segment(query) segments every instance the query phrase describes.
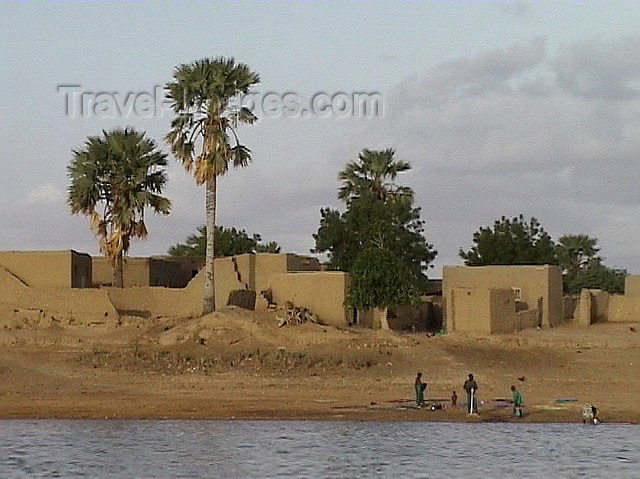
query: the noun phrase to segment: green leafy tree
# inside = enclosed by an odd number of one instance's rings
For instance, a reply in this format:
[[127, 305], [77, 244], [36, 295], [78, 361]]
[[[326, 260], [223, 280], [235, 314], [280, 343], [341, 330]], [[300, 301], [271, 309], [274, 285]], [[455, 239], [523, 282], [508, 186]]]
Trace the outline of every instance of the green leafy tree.
[[175, 70], [172, 81], [166, 84], [166, 94], [176, 115], [166, 139], [172, 151], [188, 172], [192, 173], [198, 185], [205, 185], [206, 197], [206, 224], [207, 238], [203, 314], [215, 311], [215, 291], [214, 264], [217, 185], [218, 177], [225, 174], [231, 167], [245, 167], [251, 160], [250, 150], [239, 142], [237, 130], [240, 125], [254, 123], [257, 117], [247, 108], [233, 105], [238, 93], [246, 93], [259, 82], [259, 76], [246, 65], [229, 58], [218, 57], [211, 59], [207, 58], [178, 66]]
[[[437, 253], [424, 237], [424, 223], [420, 218], [420, 209], [413, 206], [413, 191], [409, 188], [396, 185], [394, 181], [398, 173], [410, 169], [408, 163], [395, 161], [393, 150], [372, 151], [364, 149], [356, 162], [349, 163], [339, 176], [342, 181], [339, 197], [347, 204], [344, 214], [332, 209], [321, 209], [320, 227], [314, 237], [316, 244], [312, 252], [327, 253], [330, 261], [330, 268], [350, 272], [352, 279], [352, 289], [361, 284], [377, 284], [380, 289], [393, 284], [394, 291], [379, 290], [366, 293], [362, 291], [348, 295], [352, 305], [364, 305], [363, 299], [365, 294], [370, 298], [390, 298], [407, 300], [415, 296], [426, 284], [426, 269]], [[364, 274], [367, 258], [376, 260], [378, 265], [389, 265], [389, 257], [394, 257], [394, 267], [387, 271], [389, 282], [360, 278], [359, 274]], [[365, 303], [372, 307], [387, 307], [392, 305], [385, 302]], [[409, 274], [410, 281], [397, 282], [397, 274]], [[386, 271], [382, 268], [376, 271], [382, 274]]]
[[460, 249], [459, 254], [468, 266], [486, 265], [537, 264], [558, 264], [554, 241], [533, 216], [529, 222], [525, 221], [523, 215], [519, 216], [509, 219], [503, 216], [490, 227], [482, 227], [474, 233], [473, 238], [474, 246], [467, 252]]
[[600, 289], [611, 293], [620, 294], [624, 294], [624, 288], [625, 278], [627, 274], [625, 270], [613, 269], [600, 264], [595, 264], [579, 274], [568, 283], [567, 289], [570, 294], [579, 294], [580, 290], [584, 288], [593, 289]]
[[[266, 243], [262, 243], [258, 242], [256, 246], [256, 253], [271, 253], [273, 254], [281, 252], [281, 248], [276, 241], [271, 241]], [[260, 239], [257, 240], [260, 241]]]
[[420, 209], [413, 207], [410, 202], [383, 202], [366, 195], [352, 200], [344, 213], [330, 209], [322, 209], [320, 227], [314, 237], [316, 244], [313, 252], [328, 254], [329, 268], [351, 272], [354, 263], [361, 251], [371, 245], [390, 251], [411, 269], [416, 279], [418, 288], [422, 290], [427, 284], [426, 269], [435, 257], [437, 253], [424, 237], [424, 223], [420, 218]]
[[360, 253], [354, 263], [351, 272], [351, 282], [347, 298], [347, 303], [354, 307], [361, 309], [380, 308], [386, 308], [400, 304], [414, 304], [418, 298], [419, 292], [416, 286], [415, 275], [407, 265], [391, 251], [376, 247], [369, 247]]
[[111, 260], [114, 274], [113, 283], [115, 287], [123, 287], [123, 255], [127, 253], [132, 238], [145, 238], [148, 234], [144, 218], [146, 208], [165, 215], [170, 212], [171, 202], [160, 194], [167, 181], [166, 170], [167, 156], [159, 150], [154, 142], [132, 129], [116, 129], [109, 132], [103, 131], [100, 137], [89, 137], [82, 149], [73, 151], [73, 158], [67, 169], [70, 182], [67, 201], [73, 215], [80, 213], [90, 217], [91, 226], [100, 240], [100, 250]]
[[326, 253], [329, 261], [327, 265], [328, 269], [335, 270], [350, 271], [350, 266], [355, 256], [358, 243], [350, 233], [350, 225], [348, 225], [344, 214], [337, 210], [329, 208], [321, 208], [320, 211], [321, 216], [319, 229], [313, 236], [315, 243], [315, 247], [310, 251], [313, 253]]
[[[216, 226], [215, 235], [215, 257], [231, 256], [253, 252], [278, 253], [282, 250], [276, 242], [262, 243], [261, 237], [258, 233], [250, 236], [243, 230], [238, 230], [234, 228], [225, 228], [221, 226]], [[169, 248], [168, 254], [172, 256], [205, 256], [206, 252], [206, 226], [202, 226], [197, 229], [197, 233], [188, 236], [184, 243], [180, 243]]]

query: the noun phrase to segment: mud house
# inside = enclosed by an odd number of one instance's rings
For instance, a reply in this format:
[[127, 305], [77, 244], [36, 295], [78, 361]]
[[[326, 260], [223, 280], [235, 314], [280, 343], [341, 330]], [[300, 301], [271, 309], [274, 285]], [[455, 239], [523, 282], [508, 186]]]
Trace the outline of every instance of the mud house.
[[532, 265], [518, 266], [445, 266], [443, 271], [444, 320], [448, 331], [453, 331], [480, 334], [507, 333], [539, 326], [554, 326], [563, 322], [562, 275], [559, 267], [550, 265]]
[[588, 325], [604, 321], [613, 322], [640, 322], [640, 275], [630, 275], [625, 278], [625, 287], [624, 294], [611, 294], [601, 290], [585, 289], [581, 291], [576, 310], [575, 319], [579, 324]]
[[[124, 287], [139, 287], [160, 286], [170, 288], [181, 288], [186, 287], [190, 280], [204, 267], [205, 257], [188, 257], [154, 256], [152, 257], [125, 257], [123, 261], [123, 275]], [[97, 287], [113, 286], [113, 272], [111, 262], [107, 257], [93, 257], [92, 280], [92, 286]]]
[[103, 321], [117, 318], [118, 314], [108, 297], [107, 292], [91, 289], [92, 264], [90, 255], [68, 250], [66, 251], [14, 251], [0, 252], [0, 312], [7, 314], [15, 314], [22, 320], [46, 321], [90, 322]]
[[92, 260], [90, 255], [70, 250], [63, 251], [0, 251], [0, 268], [2, 268], [25, 284], [34, 287], [82, 288], [91, 287], [92, 269]]
[[[107, 260], [69, 250], [65, 251], [0, 252], [0, 309], [18, 314], [22, 312], [72, 321], [107, 321], [122, 315], [195, 317], [201, 313], [204, 284], [204, 258], [173, 258], [169, 257], [127, 258], [125, 262], [125, 289], [111, 288], [111, 267]], [[573, 316], [573, 307], [562, 296], [562, 275], [558, 266], [485, 266], [481, 267], [449, 266], [444, 268], [441, 288], [443, 321], [446, 330], [480, 334], [506, 333], [539, 326], [554, 326]], [[381, 320], [376, 320], [375, 311], [354, 312], [344, 306], [350, 278], [345, 272], [324, 271], [316, 258], [289, 254], [254, 253], [215, 259], [216, 303], [218, 307], [226, 306], [234, 293], [242, 292], [243, 306], [260, 311], [289, 304], [310, 309], [327, 325], [344, 326], [357, 322], [361, 327], [383, 328]], [[600, 321], [638, 321], [640, 317], [640, 276], [628, 276], [624, 295], [611, 295], [595, 290], [583, 290], [576, 308], [575, 319], [584, 325]], [[387, 322], [390, 329], [412, 329], [432, 316], [427, 303], [422, 310], [408, 311], [402, 306], [395, 307]]]
[[[39, 316], [74, 321], [96, 322], [116, 318], [120, 313], [144, 316], [195, 316], [201, 313], [204, 283], [203, 258], [128, 258], [125, 265], [125, 288], [109, 288], [111, 275], [110, 264], [104, 258], [95, 258], [95, 273], [92, 269], [91, 256], [71, 251], [42, 251], [38, 252], [0, 252], [0, 308], [5, 311], [22, 312], [36, 312]], [[347, 313], [343, 305], [348, 285], [347, 273], [322, 271], [318, 259], [292, 254], [248, 254], [215, 259], [216, 305], [226, 306], [233, 291], [253, 292], [252, 308], [266, 310], [271, 305], [283, 305], [288, 302], [294, 305], [309, 308], [326, 324], [341, 326], [348, 324]], [[97, 287], [87, 288], [93, 283]]]
[[[292, 305], [310, 308], [324, 323], [341, 326], [346, 324], [346, 312], [343, 305], [347, 286], [347, 274], [341, 273], [320, 271], [320, 265], [317, 259], [291, 254], [278, 254], [258, 253], [219, 258], [215, 262], [215, 286], [217, 307], [226, 306], [232, 292], [245, 291], [254, 293], [252, 304], [244, 306], [257, 310], [267, 310], [271, 304], [282, 306], [289, 301]], [[202, 306], [202, 294], [204, 286], [204, 272], [202, 269], [189, 283], [185, 288], [167, 288], [142, 286], [119, 289], [109, 288], [109, 293], [116, 309], [144, 315], [157, 315], [170, 316], [199, 314]]]

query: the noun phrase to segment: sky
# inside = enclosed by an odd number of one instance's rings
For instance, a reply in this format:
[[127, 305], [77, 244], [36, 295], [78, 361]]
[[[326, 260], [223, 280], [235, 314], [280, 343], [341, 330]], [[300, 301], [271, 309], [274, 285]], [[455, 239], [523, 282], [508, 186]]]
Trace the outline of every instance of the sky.
[[[286, 252], [310, 254], [322, 207], [344, 208], [337, 198], [339, 171], [363, 149], [395, 148], [397, 158], [411, 163], [412, 169], [398, 177], [398, 182], [413, 188], [425, 222], [427, 239], [439, 252], [429, 276], [440, 277], [443, 265], [462, 264], [457, 251], [471, 248], [473, 232], [503, 216], [536, 217], [554, 239], [566, 234], [587, 234], [598, 239], [605, 265], [640, 272], [640, 3], [631, 1], [348, 1], [240, 0], [205, 2], [0, 2], [0, 250], [31, 249], [71, 249], [97, 254], [98, 244], [84, 216], [72, 216], [66, 203], [67, 169], [74, 150], [82, 147], [87, 137], [121, 126], [144, 131], [167, 152], [163, 139], [170, 127], [171, 111], [162, 104], [162, 88], [178, 65], [206, 57], [230, 56], [261, 74], [254, 98], [294, 96], [306, 105], [314, 98], [353, 98], [353, 93], [375, 95], [383, 106], [377, 115], [357, 115], [342, 106], [304, 115], [286, 115], [279, 108], [258, 110], [259, 123], [240, 129], [240, 140], [252, 150], [253, 162], [248, 168], [232, 170], [219, 181], [218, 224], [260, 234], [265, 241], [277, 241]], [[132, 243], [130, 256], [162, 254], [204, 224], [204, 192], [173, 158], [169, 159], [166, 194], [173, 202], [171, 216], [148, 216], [148, 239]], [[91, 104], [102, 91], [102, 110]], [[139, 108], [126, 100], [142, 98]], [[86, 106], [78, 99], [85, 92]]]

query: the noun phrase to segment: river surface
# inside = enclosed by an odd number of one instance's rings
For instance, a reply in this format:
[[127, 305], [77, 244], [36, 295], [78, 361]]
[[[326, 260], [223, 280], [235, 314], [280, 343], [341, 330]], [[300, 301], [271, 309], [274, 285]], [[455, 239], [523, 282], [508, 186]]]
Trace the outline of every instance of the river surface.
[[398, 422], [139, 420], [0, 420], [0, 478], [60, 477], [65, 478], [290, 478], [519, 478], [640, 478], [640, 425], [530, 424], [497, 423], [485, 424]]

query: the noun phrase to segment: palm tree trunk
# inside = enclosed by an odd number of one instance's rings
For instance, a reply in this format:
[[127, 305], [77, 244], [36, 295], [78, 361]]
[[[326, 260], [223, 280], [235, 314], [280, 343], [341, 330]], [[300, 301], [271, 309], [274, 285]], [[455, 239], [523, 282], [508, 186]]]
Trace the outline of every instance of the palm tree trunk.
[[123, 253], [124, 252], [120, 251], [115, 259], [113, 270], [113, 279], [112, 283], [114, 287], [119, 288], [123, 288]]
[[204, 292], [203, 315], [215, 311], [215, 289], [214, 258], [215, 244], [214, 239], [215, 235], [216, 215], [217, 176], [214, 176], [206, 182], [206, 250], [205, 279]]

